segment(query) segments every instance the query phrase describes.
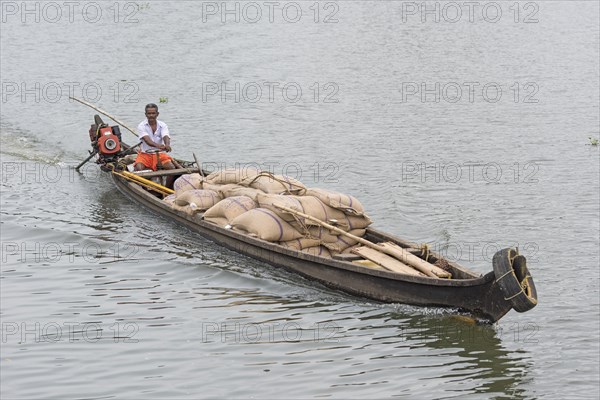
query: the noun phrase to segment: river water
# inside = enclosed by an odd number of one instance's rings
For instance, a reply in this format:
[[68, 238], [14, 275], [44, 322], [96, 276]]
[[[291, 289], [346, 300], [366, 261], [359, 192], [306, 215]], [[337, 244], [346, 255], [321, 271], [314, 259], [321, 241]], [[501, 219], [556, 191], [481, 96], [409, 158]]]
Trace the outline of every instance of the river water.
[[[329, 1], [289, 2], [2, 2], [1, 36], [1, 289], [2, 345], [0, 362], [2, 398], [542, 398], [599, 398], [599, 309], [600, 153], [587, 137], [599, 137], [599, 5], [593, 1], [475, 2]], [[539, 305], [525, 315], [512, 311], [494, 326], [476, 325], [448, 310], [372, 302], [327, 289], [290, 273], [235, 254], [131, 203], [92, 162], [78, 175], [73, 169], [87, 154], [94, 111], [67, 99], [71, 93], [103, 108], [133, 127], [143, 118], [143, 105], [158, 102], [162, 119], [170, 125], [175, 156], [190, 160], [193, 151], [208, 168], [247, 162], [301, 179], [306, 185], [348, 192], [361, 200], [378, 227], [432, 248], [482, 274], [490, 270], [494, 251], [516, 245], [525, 256], [539, 291]]]

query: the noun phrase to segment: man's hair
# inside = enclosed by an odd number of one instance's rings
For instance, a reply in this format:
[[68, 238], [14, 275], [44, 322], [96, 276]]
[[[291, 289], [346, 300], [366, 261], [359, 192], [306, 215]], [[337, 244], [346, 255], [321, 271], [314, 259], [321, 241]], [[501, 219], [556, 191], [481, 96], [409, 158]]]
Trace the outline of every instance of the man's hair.
[[158, 113], [158, 107], [157, 105], [153, 103], [150, 103], [145, 106], [145, 111], [146, 113], [149, 108], [154, 108]]

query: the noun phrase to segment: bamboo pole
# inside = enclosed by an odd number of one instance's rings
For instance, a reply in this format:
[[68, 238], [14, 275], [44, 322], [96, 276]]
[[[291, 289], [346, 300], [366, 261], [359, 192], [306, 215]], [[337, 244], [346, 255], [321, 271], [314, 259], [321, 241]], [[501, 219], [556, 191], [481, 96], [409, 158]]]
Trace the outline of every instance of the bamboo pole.
[[352, 250], [352, 253], [356, 254], [366, 259], [371, 261], [388, 270], [400, 273], [416, 276], [427, 276], [419, 271], [389, 255], [383, 253], [378, 250], [366, 246], [362, 246]]
[[427, 262], [399, 247], [394, 249], [390, 246], [383, 246], [369, 241], [361, 237], [359, 237], [309, 215], [287, 207], [274, 203], [273, 206], [287, 212], [294, 214], [312, 221], [322, 226], [340, 234], [348, 237], [364, 245], [389, 255], [407, 264], [430, 277], [437, 278], [448, 278], [452, 276], [449, 273], [440, 269], [443, 273], [439, 273], [441, 276], [432, 271], [439, 268]]
[[175, 193], [175, 191], [169, 188], [152, 181], [139, 176], [135, 174], [131, 173], [127, 171], [121, 171], [122, 174], [135, 180], [148, 186], [150, 186], [158, 189], [169, 194], [171, 194]]
[[69, 96], [69, 98], [87, 106], [112, 119], [114, 121], [125, 128], [137, 137], [138, 137], [137, 133], [121, 121], [109, 114], [105, 111], [84, 100], [75, 97]]
[[192, 153], [198, 169], [201, 176], [204, 178], [205, 176], [198, 159], [195, 154], [196, 153]]
[[405, 249], [393, 243], [389, 242], [385, 242], [378, 245], [385, 249], [387, 254], [391, 255], [400, 260], [411, 265], [412, 266], [421, 271], [426, 270], [431, 271], [436, 277], [445, 278], [450, 278], [452, 274], [430, 263], [411, 253]]
[[164, 195], [167, 195], [175, 193], [173, 190], [147, 179], [140, 177], [135, 174], [126, 171], [122, 171], [118, 172], [113, 170], [112, 173], [119, 176], [148, 188]]
[[165, 195], [167, 195], [169, 194], [160, 190], [161, 189], [151, 187], [144, 184], [131, 178], [121, 174], [115, 171], [112, 171], [113, 174], [118, 176], [122, 178], [143, 186], [158, 193]]

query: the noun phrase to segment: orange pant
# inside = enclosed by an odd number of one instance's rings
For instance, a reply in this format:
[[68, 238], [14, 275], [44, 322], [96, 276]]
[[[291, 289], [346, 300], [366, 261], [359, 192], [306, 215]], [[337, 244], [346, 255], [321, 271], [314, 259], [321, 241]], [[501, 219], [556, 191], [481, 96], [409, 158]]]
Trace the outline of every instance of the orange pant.
[[151, 169], [156, 172], [157, 168], [157, 154], [160, 158], [161, 165], [165, 164], [172, 161], [172, 158], [168, 155], [164, 153], [158, 153], [151, 154], [139, 152], [137, 156], [135, 163], [142, 163], [146, 167]]

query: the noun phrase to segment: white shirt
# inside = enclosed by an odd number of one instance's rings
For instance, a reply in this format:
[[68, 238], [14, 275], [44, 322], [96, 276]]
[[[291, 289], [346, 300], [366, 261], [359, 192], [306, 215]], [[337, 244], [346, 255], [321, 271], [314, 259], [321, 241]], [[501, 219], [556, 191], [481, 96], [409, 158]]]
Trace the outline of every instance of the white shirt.
[[[154, 142], [158, 144], [164, 145], [165, 144], [163, 140], [164, 137], [169, 136], [170, 138], [168, 127], [163, 121], [157, 120], [157, 127], [156, 132], [152, 132], [152, 129], [147, 119], [139, 124], [137, 128], [139, 138], [142, 139], [142, 137], [147, 136]], [[141, 140], [141, 151], [146, 153], [146, 152], [158, 150], [158, 149], [148, 145], [145, 141]]]

